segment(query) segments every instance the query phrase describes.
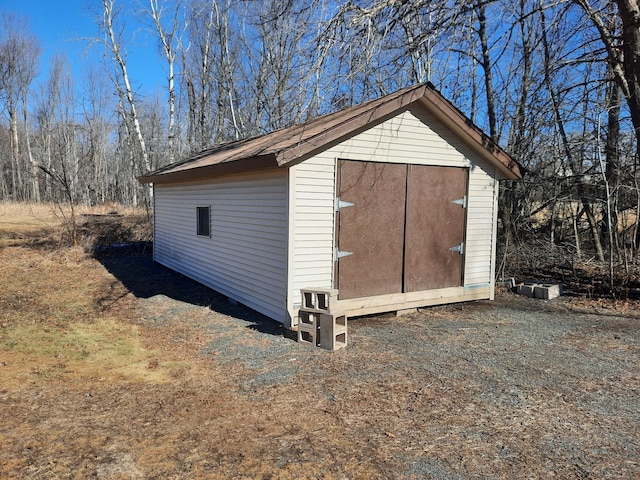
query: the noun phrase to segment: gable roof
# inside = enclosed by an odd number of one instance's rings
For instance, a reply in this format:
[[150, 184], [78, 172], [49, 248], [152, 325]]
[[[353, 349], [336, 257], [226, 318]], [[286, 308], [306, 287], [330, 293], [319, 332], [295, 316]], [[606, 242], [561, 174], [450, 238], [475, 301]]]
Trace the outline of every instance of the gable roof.
[[141, 183], [161, 183], [196, 179], [241, 172], [286, 167], [304, 160], [356, 134], [382, 122], [406, 110], [412, 105], [419, 103], [477, 153], [500, 171], [506, 179], [522, 179], [523, 171], [515, 161], [438, 92], [430, 82], [402, 89], [389, 95], [320, 117], [306, 123], [292, 126], [263, 135], [242, 140], [219, 144], [183, 160], [161, 168], [138, 178]]

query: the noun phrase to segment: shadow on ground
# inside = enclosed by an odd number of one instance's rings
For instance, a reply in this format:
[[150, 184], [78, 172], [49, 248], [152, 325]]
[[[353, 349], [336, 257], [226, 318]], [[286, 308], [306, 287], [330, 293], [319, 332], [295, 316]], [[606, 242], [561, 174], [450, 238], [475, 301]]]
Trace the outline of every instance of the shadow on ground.
[[279, 323], [243, 305], [230, 300], [225, 296], [187, 277], [154, 262], [148, 246], [142, 253], [124, 249], [106, 251], [96, 254], [95, 258], [118, 280], [123, 284], [127, 291], [139, 298], [150, 298], [160, 294], [181, 302], [199, 306], [205, 306], [216, 312], [244, 320], [249, 322], [248, 328], [264, 333], [283, 336], [289, 336], [288, 330]]

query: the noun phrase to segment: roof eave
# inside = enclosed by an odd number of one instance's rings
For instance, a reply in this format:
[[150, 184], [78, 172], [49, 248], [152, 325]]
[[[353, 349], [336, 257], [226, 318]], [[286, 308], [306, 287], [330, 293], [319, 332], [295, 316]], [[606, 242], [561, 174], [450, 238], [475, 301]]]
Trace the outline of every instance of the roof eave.
[[270, 170], [280, 168], [273, 155], [271, 154], [232, 161], [192, 168], [155, 174], [153, 172], [137, 178], [140, 183], [153, 183], [157, 184], [182, 182], [245, 173], [249, 171], [259, 171]]
[[505, 179], [516, 180], [521, 179], [524, 173], [519, 164], [499, 146], [494, 142], [449, 102], [433, 89], [427, 89], [425, 95], [420, 99], [424, 106], [440, 121], [453, 131], [477, 153], [492, 164], [496, 166]]

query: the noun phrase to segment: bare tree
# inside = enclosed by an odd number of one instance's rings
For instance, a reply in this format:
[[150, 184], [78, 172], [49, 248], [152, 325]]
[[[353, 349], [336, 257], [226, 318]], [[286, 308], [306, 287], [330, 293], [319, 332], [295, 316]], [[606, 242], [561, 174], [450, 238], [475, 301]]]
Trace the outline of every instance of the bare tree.
[[206, 148], [212, 141], [214, 128], [211, 120], [214, 113], [212, 72], [216, 45], [214, 30], [215, 26], [217, 1], [212, 0], [208, 2], [200, 1], [192, 1], [184, 22], [188, 22], [188, 37], [180, 41], [180, 48], [181, 68], [183, 72], [182, 79], [188, 100], [187, 134], [190, 152]]
[[[145, 171], [151, 171], [151, 165], [137, 110], [137, 101], [132, 88], [128, 72], [126, 57], [122, 50], [122, 26], [117, 32], [114, 23], [117, 14], [114, 10], [115, 0], [103, 0], [103, 15], [99, 25], [107, 38], [103, 43], [105, 47], [110, 53], [119, 74], [112, 77], [114, 85], [120, 98], [120, 107], [123, 113], [123, 121], [127, 123], [128, 132], [137, 142], [142, 161], [142, 165]], [[136, 182], [134, 174], [131, 182]]]
[[91, 69], [87, 73], [83, 83], [82, 106], [82, 117], [87, 143], [86, 147], [88, 159], [92, 168], [92, 175], [86, 187], [90, 203], [103, 203], [113, 199], [111, 189], [115, 182], [115, 174], [110, 139], [111, 133], [114, 127], [114, 105], [108, 78], [99, 69]]
[[607, 54], [607, 60], [613, 77], [622, 91], [627, 103], [637, 139], [636, 154], [640, 158], [640, 3], [636, 0], [616, 0], [617, 12], [621, 26], [621, 31], [618, 36], [616, 21], [608, 21], [607, 17], [611, 17], [609, 10], [610, 2], [583, 0], [573, 0], [584, 11], [597, 30]]
[[[51, 61], [48, 78], [47, 82], [40, 87], [40, 92], [36, 95], [35, 102], [36, 107], [35, 116], [36, 126], [37, 130], [36, 135], [36, 143], [39, 153], [39, 162], [40, 168], [44, 167], [46, 170], [53, 171], [53, 138], [60, 97], [61, 85], [65, 60], [59, 53]], [[49, 182], [45, 182], [44, 187], [44, 193], [45, 197], [48, 201], [52, 201], [54, 197], [48, 190]]]
[[18, 125], [19, 108], [22, 104], [26, 130], [27, 110], [27, 98], [30, 86], [37, 73], [37, 64], [40, 52], [40, 47], [37, 39], [28, 32], [26, 22], [22, 19], [7, 13], [0, 13], [0, 99], [9, 117], [12, 169], [12, 189], [15, 199], [23, 199], [30, 198], [34, 200], [39, 200], [39, 190], [37, 177], [37, 167], [31, 158], [31, 192], [22, 191], [22, 168], [20, 156]]
[[315, 70], [316, 66], [308, 53], [310, 44], [313, 40], [311, 32], [314, 10], [307, 2], [293, 0], [279, 3], [266, 0], [260, 0], [252, 4], [252, 8], [243, 13], [247, 16], [245, 23], [254, 27], [254, 33], [246, 33], [243, 39], [243, 51], [249, 60], [246, 64], [244, 82], [252, 100], [247, 105], [246, 117], [250, 119], [257, 133], [267, 132], [300, 122], [304, 117], [310, 101], [309, 94], [311, 82], [316, 78]]
[[148, 13], [153, 21], [153, 25], [158, 36], [163, 54], [166, 60], [168, 72], [167, 77], [168, 117], [168, 123], [167, 136], [169, 155], [169, 161], [175, 161], [176, 119], [176, 86], [175, 75], [176, 57], [182, 31], [180, 30], [181, 20], [183, 13], [183, 6], [180, 0], [174, 5], [171, 20], [168, 26], [164, 23], [165, 13], [167, 9], [166, 3], [159, 3], [158, 0], [150, 0], [150, 5]]
[[564, 152], [569, 167], [569, 171], [572, 176], [583, 211], [587, 218], [592, 238], [594, 242], [599, 260], [604, 262], [604, 255], [597, 226], [597, 221], [592, 208], [592, 203], [587, 192], [587, 186], [584, 181], [581, 154], [576, 157], [571, 146], [570, 137], [566, 127], [568, 120], [561, 112], [559, 94], [553, 82], [553, 71], [551, 47], [547, 33], [545, 12], [542, 9], [539, 14], [541, 23], [542, 39], [544, 55], [544, 61], [545, 83], [548, 91], [556, 126]]
[[70, 72], [69, 65], [63, 56], [54, 57], [51, 68], [51, 80], [41, 100], [38, 116], [43, 144], [41, 150], [43, 157], [37, 166], [44, 172], [50, 185], [50, 199], [60, 206], [60, 211], [64, 214], [63, 204], [69, 206], [70, 210], [69, 220], [72, 245], [77, 246], [77, 221], [76, 212], [77, 206], [82, 200], [83, 173], [89, 164], [88, 158], [84, 153], [78, 137], [83, 128], [76, 121], [75, 87]]

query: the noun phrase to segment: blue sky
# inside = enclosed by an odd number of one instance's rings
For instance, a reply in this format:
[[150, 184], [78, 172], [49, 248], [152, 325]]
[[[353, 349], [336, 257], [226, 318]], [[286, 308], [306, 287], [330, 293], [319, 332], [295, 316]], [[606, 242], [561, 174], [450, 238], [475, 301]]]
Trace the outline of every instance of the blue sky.
[[[89, 39], [96, 37], [98, 29], [94, 19], [102, 10], [102, 0], [0, 0], [0, 11], [14, 13], [28, 20], [30, 30], [39, 40], [42, 48], [40, 72], [37, 82], [46, 79], [51, 58], [57, 52], [64, 52], [76, 78], [81, 78], [87, 70], [89, 63], [100, 64], [102, 51], [97, 45], [89, 50]], [[162, 69], [162, 62], [155, 42], [133, 15], [126, 16], [125, 46], [128, 53], [128, 68], [132, 83], [143, 92], [153, 92], [164, 83], [165, 74]], [[138, 0], [122, 0], [115, 3], [123, 12], [139, 5]]]

